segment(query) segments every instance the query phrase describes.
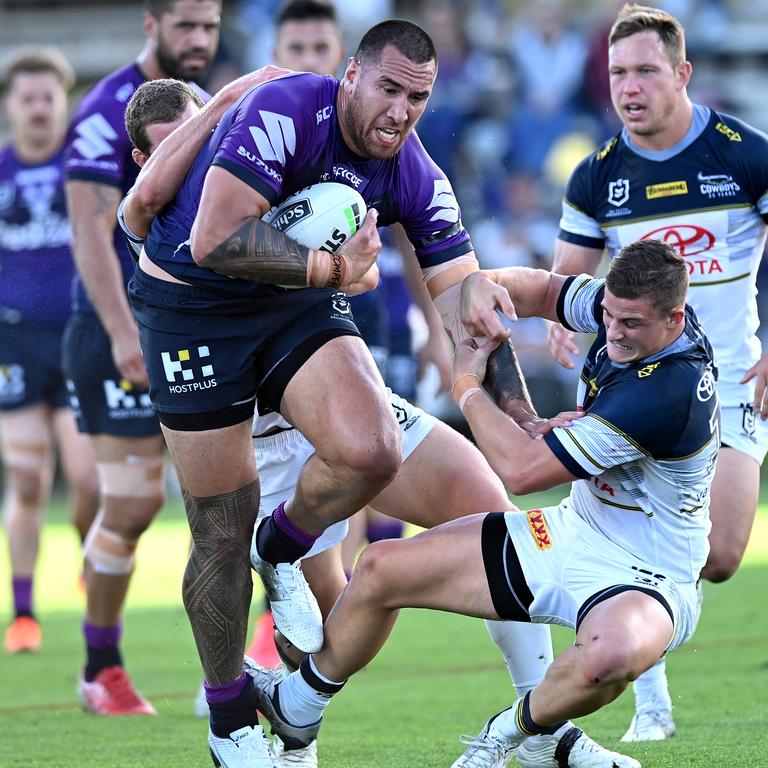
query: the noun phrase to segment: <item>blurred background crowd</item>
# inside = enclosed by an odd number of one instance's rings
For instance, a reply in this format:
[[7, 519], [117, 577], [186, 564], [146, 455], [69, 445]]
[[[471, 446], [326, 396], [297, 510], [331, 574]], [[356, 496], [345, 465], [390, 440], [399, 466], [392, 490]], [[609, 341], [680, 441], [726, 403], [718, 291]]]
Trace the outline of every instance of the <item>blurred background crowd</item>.
[[[574, 165], [620, 127], [611, 107], [607, 74], [607, 34], [621, 0], [335, 0], [349, 53], [366, 28], [380, 19], [395, 16], [409, 18], [425, 26], [435, 40], [440, 58], [437, 84], [418, 131], [427, 148], [452, 181], [483, 267], [514, 265], [549, 266], [560, 213], [560, 196]], [[659, 5], [679, 18], [686, 28], [689, 58], [694, 64], [692, 99], [741, 117], [761, 129], [768, 127], [765, 107], [768, 82], [764, 76], [768, 54], [768, 0], [670, 0]], [[79, 83], [70, 104], [73, 109], [83, 91], [104, 75], [134, 58], [143, 43], [139, 2], [61, 2], [37, 0], [0, 0], [0, 65], [22, 44], [58, 45], [74, 66]], [[205, 86], [211, 93], [237, 75], [270, 62], [279, 0], [224, 0], [222, 46]], [[570, 405], [575, 373], [558, 367], [548, 354], [545, 329], [537, 319], [521, 323], [515, 338], [536, 404], [543, 413]], [[418, 390], [423, 405], [446, 416], [447, 398], [434, 399], [434, 377]], [[382, 274], [398, 271], [396, 255], [385, 251], [381, 258]], [[768, 270], [763, 269], [757, 285], [766, 286]], [[7, 126], [0, 122], [0, 139], [7, 138]], [[414, 345], [419, 343], [418, 318], [415, 322]]]

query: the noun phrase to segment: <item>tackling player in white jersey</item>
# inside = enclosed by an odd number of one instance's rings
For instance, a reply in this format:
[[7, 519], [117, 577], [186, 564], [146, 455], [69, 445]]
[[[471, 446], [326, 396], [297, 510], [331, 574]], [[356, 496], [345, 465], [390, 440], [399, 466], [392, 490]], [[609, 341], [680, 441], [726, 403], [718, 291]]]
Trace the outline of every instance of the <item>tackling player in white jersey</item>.
[[[710, 554], [700, 576], [716, 583], [730, 578], [739, 566], [749, 539], [758, 501], [760, 468], [768, 447], [767, 402], [768, 363], [757, 337], [756, 275], [765, 245], [768, 214], [768, 138], [741, 121], [689, 101], [686, 89], [693, 69], [685, 57], [684, 31], [678, 21], [663, 11], [636, 5], [623, 8], [610, 32], [610, 83], [614, 108], [625, 126], [621, 132], [577, 167], [568, 183], [552, 269], [558, 273], [595, 272], [604, 249], [611, 258], [626, 244], [643, 237], [661, 239], [676, 248], [686, 261], [691, 279], [687, 302], [695, 309], [714, 348], [720, 373], [718, 392], [722, 408], [722, 442], [712, 494]], [[663, 660], [635, 683], [636, 713], [623, 741], [661, 740], [675, 733]], [[569, 368], [574, 365], [569, 353], [577, 352], [570, 333], [557, 324], [550, 329], [550, 346], [557, 361]]]
[[553, 661], [542, 682], [488, 722], [453, 768], [499, 768], [515, 753], [522, 766], [532, 764], [530, 735], [560, 734], [560, 758], [586, 750], [578, 729], [565, 729], [569, 717], [591, 713], [615, 699], [632, 679], [691, 636], [699, 611], [695, 582], [707, 555], [709, 491], [719, 446], [719, 413], [712, 351], [693, 312], [684, 302], [689, 279], [684, 261], [670, 246], [656, 241], [642, 241], [623, 248], [604, 280], [519, 268], [477, 273], [464, 280], [461, 316], [473, 336], [498, 339], [508, 335], [495, 311], [558, 320], [577, 332], [598, 333], [584, 368], [580, 400], [585, 416], [534, 441], [493, 402], [482, 387], [488, 357], [499, 341], [490, 341], [478, 349], [471, 339], [457, 346], [453, 391], [487, 460], [512, 492], [526, 493], [573, 481], [571, 494], [560, 505], [544, 509], [473, 515], [435, 528], [410, 539], [377, 542], [364, 550], [350, 583], [326, 620], [324, 649], [303, 659], [299, 670], [281, 681], [267, 670], [250, 670], [260, 692], [258, 707], [285, 743], [307, 744], [316, 736], [330, 698], [376, 655], [393, 627], [400, 607], [425, 607], [485, 618], [562, 624], [576, 629], [576, 642]]

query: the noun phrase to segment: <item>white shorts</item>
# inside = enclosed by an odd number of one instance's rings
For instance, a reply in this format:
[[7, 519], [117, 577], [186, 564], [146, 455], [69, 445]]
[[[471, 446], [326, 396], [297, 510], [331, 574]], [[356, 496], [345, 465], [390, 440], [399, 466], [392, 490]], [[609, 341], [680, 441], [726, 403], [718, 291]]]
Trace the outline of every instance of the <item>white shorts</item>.
[[761, 466], [768, 450], [768, 423], [755, 415], [751, 404], [749, 405], [721, 407], [721, 443], [727, 446], [754, 458]]
[[[293, 495], [299, 474], [308, 458], [314, 453], [315, 449], [303, 434], [296, 428], [265, 437], [254, 437], [253, 448], [260, 479], [261, 491], [258, 516], [263, 517], [270, 514], [281, 503]], [[437, 422], [436, 418], [388, 390], [391, 404], [401, 431], [402, 449], [402, 460], [405, 461], [431, 430]], [[344, 539], [348, 530], [348, 522], [344, 520], [330, 525], [317, 540], [305, 557], [311, 557], [330, 548]]]
[[528, 610], [533, 622], [559, 624], [576, 629], [589, 609], [602, 600], [629, 587], [660, 595], [670, 611], [674, 626], [673, 635], [666, 650], [671, 650], [686, 641], [694, 631], [700, 610], [695, 582], [684, 584], [676, 583], [652, 566], [633, 556], [593, 529], [574, 512], [566, 499], [558, 506], [535, 510], [504, 513], [504, 518], [528, 588], [533, 598]]

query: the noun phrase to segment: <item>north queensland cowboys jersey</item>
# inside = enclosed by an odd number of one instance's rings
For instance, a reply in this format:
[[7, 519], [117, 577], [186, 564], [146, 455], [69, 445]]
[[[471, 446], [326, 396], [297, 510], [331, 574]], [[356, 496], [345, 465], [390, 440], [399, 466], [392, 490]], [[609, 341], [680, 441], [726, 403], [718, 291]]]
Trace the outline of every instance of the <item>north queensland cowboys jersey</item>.
[[665, 573], [679, 583], [695, 582], [708, 554], [709, 496], [719, 445], [719, 410], [712, 350], [691, 307], [686, 307], [685, 332], [662, 351], [630, 364], [616, 364], [608, 358], [601, 306], [605, 281], [584, 275], [568, 279], [558, 301], [559, 320], [569, 330], [598, 334], [582, 370], [578, 403], [586, 414], [569, 428], [556, 428], [544, 438], [564, 466], [579, 479], [572, 484], [571, 497], [573, 510], [593, 528], [629, 552], [650, 563], [663, 564]]
[[732, 406], [754, 401], [754, 381], [742, 386], [739, 381], [762, 354], [757, 336], [756, 275], [765, 244], [768, 215], [768, 137], [736, 119], [696, 105], [690, 130], [674, 147], [656, 153], [635, 146], [625, 129], [578, 166], [571, 177], [564, 198], [559, 240], [591, 248], [606, 248], [611, 259], [625, 245], [643, 238], [658, 238], [674, 246], [687, 261], [690, 277], [689, 303], [694, 309], [713, 346], [720, 371], [718, 389], [722, 405]]

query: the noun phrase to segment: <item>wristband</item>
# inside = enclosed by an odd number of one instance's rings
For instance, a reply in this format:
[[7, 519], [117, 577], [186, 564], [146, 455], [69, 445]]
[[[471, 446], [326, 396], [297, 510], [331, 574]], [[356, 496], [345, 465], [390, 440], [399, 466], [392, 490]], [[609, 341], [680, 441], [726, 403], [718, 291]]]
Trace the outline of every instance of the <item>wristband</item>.
[[351, 263], [348, 257], [342, 253], [331, 253], [315, 249], [309, 249], [307, 260], [307, 285], [311, 287], [325, 287], [340, 288], [346, 284], [348, 276], [351, 270]]
[[[467, 373], [462, 375], [454, 382], [450, 393], [457, 404], [464, 394], [471, 389], [481, 389], [481, 382], [478, 376], [472, 373]], [[463, 383], [465, 379], [471, 379]]]
[[466, 389], [460, 397], [457, 404], [459, 409], [463, 415], [465, 405], [468, 399], [473, 395], [479, 392], [483, 392], [484, 390], [478, 387], [471, 387], [468, 389]]

